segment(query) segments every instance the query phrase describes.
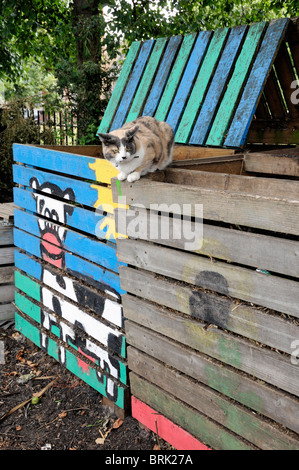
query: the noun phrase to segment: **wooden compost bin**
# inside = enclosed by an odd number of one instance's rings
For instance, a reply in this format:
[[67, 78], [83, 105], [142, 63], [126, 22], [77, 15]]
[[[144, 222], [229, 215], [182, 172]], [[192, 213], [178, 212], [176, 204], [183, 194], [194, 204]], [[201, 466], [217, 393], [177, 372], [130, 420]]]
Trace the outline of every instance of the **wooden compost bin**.
[[0, 329], [10, 325], [14, 320], [14, 308], [13, 304], [14, 296], [14, 257], [13, 234], [13, 203], [4, 203], [0, 205]]
[[72, 372], [102, 394], [109, 404], [113, 404], [120, 415], [128, 411], [128, 393], [124, 335], [120, 284], [118, 272], [119, 268], [116, 251], [112, 195], [110, 183], [111, 177], [117, 175], [114, 169], [104, 158], [97, 158], [98, 154], [95, 148], [68, 147], [68, 153], [54, 148], [14, 144], [14, 202], [16, 207], [14, 215], [15, 270], [15, 304], [17, 308], [15, 319], [16, 328], [28, 338]]
[[[117, 239], [118, 260], [127, 265], [120, 267], [121, 288], [127, 292], [122, 296], [125, 324], [133, 416], [159, 433], [160, 416], [195, 439], [190, 448], [200, 442], [213, 449], [299, 449], [299, 321], [299, 180], [299, 151], [295, 149], [261, 153], [242, 154], [215, 160], [210, 164], [207, 160], [178, 169], [174, 167], [134, 183], [112, 183], [114, 201], [129, 204], [129, 210], [117, 209], [117, 229], [127, 227], [127, 238]], [[186, 237], [176, 237], [179, 229], [190, 223], [190, 213], [193, 231], [196, 235], [191, 246]], [[203, 204], [203, 226], [200, 232], [201, 221], [195, 205]], [[165, 228], [170, 226], [169, 237], [165, 237]], [[170, 435], [163, 435], [171, 443]]]

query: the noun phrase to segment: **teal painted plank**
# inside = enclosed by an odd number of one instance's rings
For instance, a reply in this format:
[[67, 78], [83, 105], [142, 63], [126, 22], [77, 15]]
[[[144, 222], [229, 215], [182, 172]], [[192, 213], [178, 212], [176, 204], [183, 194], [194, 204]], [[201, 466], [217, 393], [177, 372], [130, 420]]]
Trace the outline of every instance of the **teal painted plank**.
[[193, 85], [196, 76], [206, 51], [207, 47], [212, 35], [212, 31], [204, 31], [199, 33], [195, 44], [185, 70], [167, 117], [166, 122], [171, 125], [172, 129], [175, 131], [179, 123], [185, 107], [188, 97]]
[[168, 44], [162, 59], [153, 84], [143, 111], [142, 115], [147, 116], [154, 116], [156, 110], [159, 103], [160, 98], [162, 94], [169, 75], [177, 52], [181, 44], [182, 40], [182, 36], [174, 36], [169, 39]]
[[224, 142], [224, 146], [238, 148], [242, 147], [245, 143], [250, 125], [255, 112], [269, 72], [271, 68], [289, 22], [287, 18], [283, 18], [272, 21], [269, 25], [267, 29], [261, 45], [245, 87], [240, 101], [228, 131], [227, 136]]
[[165, 121], [167, 114], [175, 93], [187, 61], [192, 47], [196, 38], [196, 33], [185, 36], [170, 74], [162, 96], [159, 103], [157, 110], [154, 117], [161, 121]]
[[126, 87], [122, 98], [117, 110], [111, 126], [110, 131], [120, 128], [124, 124], [128, 111], [133, 99], [148, 59], [154, 44], [154, 40], [149, 40], [144, 42], [142, 46], [139, 54]]
[[223, 51], [211, 83], [194, 126], [193, 131], [189, 140], [189, 144], [194, 144], [203, 145], [212, 123], [213, 118], [218, 104], [220, 100], [235, 59], [239, 51], [240, 46], [246, 31], [247, 27], [245, 25], [232, 28]]
[[[107, 378], [105, 375], [101, 383], [96, 369], [88, 364], [84, 363], [73, 354], [69, 350], [65, 349], [65, 360], [63, 364], [67, 369], [86, 383], [95, 389], [104, 396], [107, 396]], [[20, 332], [37, 346], [41, 348], [41, 336], [40, 331], [37, 327], [30, 323], [17, 313], [15, 314], [15, 329]], [[47, 347], [47, 353], [61, 363], [61, 358], [58, 354], [61, 345], [49, 337]], [[124, 409], [124, 387], [117, 385], [117, 393], [114, 401], [117, 406]]]
[[141, 42], [137, 41], [133, 42], [131, 46], [125, 61], [123, 65], [117, 81], [110, 99], [107, 106], [104, 116], [101, 122], [97, 132], [106, 133], [109, 129], [114, 115], [116, 111], [127, 82], [129, 76], [137, 54], [140, 47]]
[[144, 73], [141, 81], [135, 96], [128, 115], [125, 122], [130, 122], [137, 118], [140, 115], [148, 92], [159, 63], [162, 54], [166, 45], [167, 39], [165, 38], [157, 38], [154, 48], [152, 52]]
[[205, 144], [215, 146], [221, 146], [225, 136], [233, 111], [236, 106], [237, 100], [244, 84], [251, 64], [255, 54], [265, 27], [266, 22], [252, 24], [250, 27], [235, 66], [233, 74], [230, 80], [226, 91], [216, 115], [207, 140]]
[[[31, 239], [31, 243], [35, 244], [39, 243], [45, 260], [52, 260], [52, 265], [56, 261], [56, 266], [61, 267], [65, 262], [63, 249], [76, 254], [105, 268], [118, 273], [120, 263], [118, 263], [115, 246], [111, 246], [107, 244], [90, 238], [78, 232], [73, 231], [67, 228], [52, 223], [51, 231], [44, 231], [44, 221], [33, 215], [16, 209], [14, 215], [15, 228], [16, 227], [30, 234], [42, 238], [35, 240]], [[17, 244], [17, 239], [14, 238], [16, 246], [23, 248]]]
[[229, 31], [229, 28], [215, 30], [206, 54], [199, 71], [194, 85], [176, 133], [175, 140], [178, 143], [187, 143], [190, 134], [195, 120], [202, 103], [207, 88], [222, 50], [223, 45]]

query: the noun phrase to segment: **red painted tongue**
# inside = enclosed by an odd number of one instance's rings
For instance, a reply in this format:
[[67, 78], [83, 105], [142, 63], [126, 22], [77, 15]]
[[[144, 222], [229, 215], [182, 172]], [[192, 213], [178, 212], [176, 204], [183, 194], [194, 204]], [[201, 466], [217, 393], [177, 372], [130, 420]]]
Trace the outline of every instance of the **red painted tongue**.
[[62, 253], [60, 242], [55, 234], [54, 234], [50, 232], [46, 232], [43, 236], [42, 239], [42, 243], [45, 248], [48, 252], [49, 253], [54, 255], [58, 255]]

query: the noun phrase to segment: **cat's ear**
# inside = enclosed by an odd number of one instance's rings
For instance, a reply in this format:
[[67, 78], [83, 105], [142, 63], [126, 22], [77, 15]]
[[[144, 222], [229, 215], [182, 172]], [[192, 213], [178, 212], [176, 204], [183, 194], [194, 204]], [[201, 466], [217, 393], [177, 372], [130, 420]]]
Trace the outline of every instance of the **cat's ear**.
[[132, 139], [136, 132], [138, 131], [139, 127], [138, 125], [136, 126], [132, 129], [128, 130], [126, 133], [126, 137], [128, 140]]
[[111, 145], [116, 140], [115, 136], [110, 135], [112, 134], [106, 133], [98, 133], [97, 135], [101, 141], [102, 142], [107, 145]]

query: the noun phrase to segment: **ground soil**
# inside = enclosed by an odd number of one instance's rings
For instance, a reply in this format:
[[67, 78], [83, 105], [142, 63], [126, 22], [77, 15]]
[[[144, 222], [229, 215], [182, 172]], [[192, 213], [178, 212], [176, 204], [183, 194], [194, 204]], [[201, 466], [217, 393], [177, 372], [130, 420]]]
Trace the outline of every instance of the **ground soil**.
[[[131, 416], [119, 418], [112, 408], [103, 404], [101, 395], [66, 369], [10, 326], [6, 329], [0, 329], [0, 342], [4, 343], [5, 351], [4, 364], [0, 364], [0, 450], [160, 450], [168, 450], [172, 448], [149, 430], [144, 428]], [[40, 391], [41, 395], [37, 404], [32, 404], [32, 397]], [[42, 392], [48, 384], [48, 389]]]

